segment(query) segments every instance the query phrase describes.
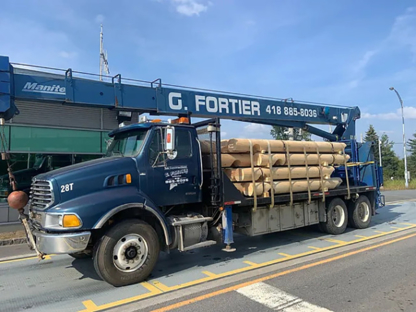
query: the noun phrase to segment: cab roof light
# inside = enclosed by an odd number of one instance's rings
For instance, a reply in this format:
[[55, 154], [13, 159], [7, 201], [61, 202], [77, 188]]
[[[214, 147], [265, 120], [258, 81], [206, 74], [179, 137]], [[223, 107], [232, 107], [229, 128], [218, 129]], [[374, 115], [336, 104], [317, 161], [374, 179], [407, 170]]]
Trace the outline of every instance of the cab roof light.
[[170, 122], [173, 124], [189, 124], [189, 118], [185, 117], [181, 117], [176, 119], [175, 119]]

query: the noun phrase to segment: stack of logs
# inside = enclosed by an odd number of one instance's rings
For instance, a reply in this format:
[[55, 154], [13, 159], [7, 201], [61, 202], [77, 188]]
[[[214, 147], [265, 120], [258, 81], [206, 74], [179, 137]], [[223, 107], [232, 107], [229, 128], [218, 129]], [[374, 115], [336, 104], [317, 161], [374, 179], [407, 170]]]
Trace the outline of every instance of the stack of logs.
[[[263, 196], [267, 197], [273, 194], [280, 194], [300, 192], [325, 191], [336, 188], [341, 184], [342, 180], [338, 178], [331, 178], [335, 165], [344, 165], [350, 157], [344, 153], [345, 144], [336, 142], [297, 141], [267, 140], [230, 139], [221, 141], [221, 162], [226, 174], [242, 194], [246, 196]], [[209, 153], [209, 142], [201, 142], [202, 152], [205, 154]]]

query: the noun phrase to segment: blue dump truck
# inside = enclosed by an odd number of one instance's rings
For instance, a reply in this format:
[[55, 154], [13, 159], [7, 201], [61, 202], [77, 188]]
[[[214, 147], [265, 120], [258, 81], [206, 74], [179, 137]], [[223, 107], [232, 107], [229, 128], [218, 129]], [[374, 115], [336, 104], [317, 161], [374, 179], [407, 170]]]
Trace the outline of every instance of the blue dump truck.
[[[19, 112], [14, 101], [21, 98], [67, 105], [81, 105], [119, 110], [120, 126], [109, 134], [112, 140], [105, 157], [69, 166], [37, 175], [32, 181], [30, 199], [25, 210], [20, 209], [22, 220], [28, 224], [26, 228], [30, 244], [42, 258], [46, 254], [69, 254], [76, 258], [92, 258], [96, 272], [105, 281], [116, 287], [141, 282], [150, 275], [158, 259], [159, 253], [174, 250], [184, 251], [216, 244], [225, 244], [224, 251], [232, 251], [233, 232], [254, 236], [317, 224], [327, 233], [340, 234], [349, 226], [356, 228], [367, 228], [377, 208], [385, 204], [379, 189], [382, 182], [382, 171], [375, 161], [371, 142], [361, 144], [355, 140], [355, 122], [361, 116], [358, 107], [337, 107], [195, 89], [171, 87], [156, 80], [145, 86], [124, 83], [119, 74], [109, 82], [76, 78], [76, 72], [69, 69], [60, 77], [52, 79], [47, 74], [15, 73], [7, 58], [0, 58], [0, 70], [9, 75], [0, 82], [1, 89], [9, 92], [0, 104], [3, 121]], [[272, 194], [268, 196], [244, 196], [224, 172], [221, 154], [221, 123], [222, 119], [303, 129], [330, 142], [344, 142], [349, 161], [337, 166], [332, 175], [343, 181], [336, 189], [300, 192], [290, 191], [284, 194]], [[143, 117], [139, 123], [123, 126], [122, 122], [131, 118], [132, 112], [174, 116], [173, 121], [151, 120]], [[335, 129], [329, 133], [313, 125], [333, 125]], [[207, 143], [208, 149], [203, 152], [202, 142]]]

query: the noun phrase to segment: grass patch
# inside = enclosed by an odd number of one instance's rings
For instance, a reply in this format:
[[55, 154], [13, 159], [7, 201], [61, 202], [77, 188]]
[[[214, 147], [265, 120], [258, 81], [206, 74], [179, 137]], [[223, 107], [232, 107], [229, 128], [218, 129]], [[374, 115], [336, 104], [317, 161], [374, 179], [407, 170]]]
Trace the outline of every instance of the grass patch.
[[[405, 181], [403, 180], [387, 180], [383, 182], [384, 186], [384, 190], [405, 190]], [[407, 189], [416, 189], [416, 179], [412, 179], [409, 183], [409, 188]]]

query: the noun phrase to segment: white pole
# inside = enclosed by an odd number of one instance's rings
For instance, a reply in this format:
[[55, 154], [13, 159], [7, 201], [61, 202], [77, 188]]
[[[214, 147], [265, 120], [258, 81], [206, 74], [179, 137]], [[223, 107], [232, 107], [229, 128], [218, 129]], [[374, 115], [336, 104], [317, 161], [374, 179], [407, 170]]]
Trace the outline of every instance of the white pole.
[[378, 156], [380, 159], [380, 167], [383, 167], [383, 165], [381, 161], [381, 141], [382, 140], [378, 139]]
[[379, 140], [378, 144], [379, 142], [378, 146], [379, 144], [379, 159], [380, 167], [382, 167], [382, 161], [381, 146], [381, 141], [379, 138], [378, 142]]
[[407, 160], [406, 149], [405, 130], [404, 114], [403, 109], [403, 102], [398, 92], [393, 87], [388, 88], [393, 91], [394, 90], [397, 95], [401, 105], [402, 119], [403, 137], [403, 148], [404, 154], [405, 176], [405, 188], [408, 188], [408, 179]]
[[100, 40], [100, 61], [99, 74], [99, 78], [101, 82], [102, 80], [103, 62], [103, 52], [104, 54], [103, 47], [103, 27], [101, 23]]

